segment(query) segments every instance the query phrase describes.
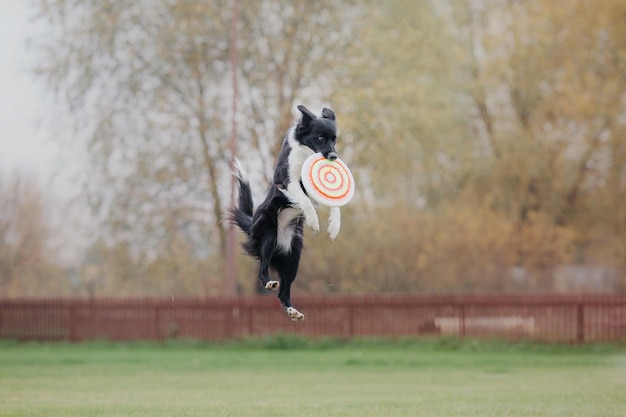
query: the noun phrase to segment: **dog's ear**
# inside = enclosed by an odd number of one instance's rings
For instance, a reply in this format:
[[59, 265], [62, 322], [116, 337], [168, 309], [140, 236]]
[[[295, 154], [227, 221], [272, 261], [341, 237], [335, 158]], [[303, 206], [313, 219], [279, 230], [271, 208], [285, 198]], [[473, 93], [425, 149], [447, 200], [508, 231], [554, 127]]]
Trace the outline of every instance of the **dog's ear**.
[[302, 105], [298, 105], [297, 108], [302, 114], [303, 118], [302, 117], [303, 122], [309, 122], [316, 119], [317, 117], [309, 110], [306, 107]]
[[323, 108], [322, 111], [322, 117], [325, 118], [335, 121], [335, 114], [333, 110], [327, 108]]

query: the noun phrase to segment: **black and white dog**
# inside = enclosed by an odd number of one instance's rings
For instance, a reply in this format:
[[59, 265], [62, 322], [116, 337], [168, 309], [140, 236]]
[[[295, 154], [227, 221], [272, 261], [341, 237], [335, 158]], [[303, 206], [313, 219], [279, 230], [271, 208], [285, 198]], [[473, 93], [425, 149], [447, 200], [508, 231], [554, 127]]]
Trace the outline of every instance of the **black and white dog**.
[[[243, 245], [247, 253], [261, 262], [258, 277], [264, 287], [272, 290], [279, 289], [278, 296], [283, 307], [290, 318], [295, 321], [304, 320], [304, 315], [294, 308], [290, 299], [291, 286], [296, 277], [303, 245], [303, 225], [305, 224], [315, 232], [319, 231], [319, 221], [315, 207], [304, 191], [301, 181], [301, 171], [304, 161], [314, 153], [321, 152], [326, 159], [335, 160], [338, 156], [335, 149], [337, 134], [335, 119], [335, 112], [324, 107], [320, 118], [303, 106], [299, 104], [298, 109], [302, 114], [301, 119], [288, 132], [284, 139], [274, 172], [273, 182], [264, 201], [254, 210], [249, 180], [238, 161], [235, 174], [239, 182], [239, 207], [230, 208], [231, 221], [238, 225], [247, 235], [247, 240]], [[333, 206], [330, 210], [328, 231], [329, 237], [334, 240], [340, 231], [341, 216], [339, 208]], [[280, 282], [270, 279], [269, 272], [271, 267], [278, 275]]]

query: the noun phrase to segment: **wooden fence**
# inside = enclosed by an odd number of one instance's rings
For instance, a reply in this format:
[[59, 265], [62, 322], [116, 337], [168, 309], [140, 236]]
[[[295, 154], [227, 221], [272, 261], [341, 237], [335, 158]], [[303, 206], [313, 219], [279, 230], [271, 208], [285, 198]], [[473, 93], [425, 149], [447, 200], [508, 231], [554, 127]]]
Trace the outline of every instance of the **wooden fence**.
[[351, 338], [357, 336], [403, 337], [441, 334], [462, 337], [492, 337], [574, 343], [617, 341], [626, 340], [626, 295], [620, 295], [413, 295], [313, 296], [298, 295], [297, 306], [307, 317], [303, 322], [292, 323], [283, 312], [276, 297], [259, 297], [219, 299], [6, 299], [0, 300], [0, 339], [71, 341], [98, 339], [123, 340], [164, 340], [172, 338], [223, 340], [280, 333], [291, 333], [313, 338], [326, 337]]

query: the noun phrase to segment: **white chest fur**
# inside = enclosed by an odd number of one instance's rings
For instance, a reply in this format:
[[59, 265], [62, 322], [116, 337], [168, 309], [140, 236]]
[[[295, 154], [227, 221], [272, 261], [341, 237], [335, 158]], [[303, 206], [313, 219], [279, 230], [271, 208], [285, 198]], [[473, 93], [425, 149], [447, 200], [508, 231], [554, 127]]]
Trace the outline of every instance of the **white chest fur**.
[[291, 246], [292, 240], [296, 232], [295, 228], [296, 226], [295, 221], [297, 217], [301, 215], [301, 210], [298, 208], [285, 208], [279, 212], [277, 220], [278, 224], [277, 231], [277, 248], [281, 251], [287, 253], [291, 250]]
[[297, 142], [293, 136], [294, 132], [292, 131], [288, 139], [290, 147], [290, 151], [288, 159], [288, 168], [289, 182], [286, 190], [281, 190], [294, 206], [300, 209], [304, 215], [306, 225], [315, 232], [319, 231], [319, 219], [312, 203], [301, 188], [300, 183], [302, 166], [307, 158], [314, 153], [311, 149]]
[[300, 181], [302, 167], [305, 161], [309, 156], [314, 154], [314, 151], [308, 147], [297, 142], [293, 136], [293, 131], [287, 140], [289, 144], [291, 149], [288, 159], [289, 165], [289, 177], [290, 181]]

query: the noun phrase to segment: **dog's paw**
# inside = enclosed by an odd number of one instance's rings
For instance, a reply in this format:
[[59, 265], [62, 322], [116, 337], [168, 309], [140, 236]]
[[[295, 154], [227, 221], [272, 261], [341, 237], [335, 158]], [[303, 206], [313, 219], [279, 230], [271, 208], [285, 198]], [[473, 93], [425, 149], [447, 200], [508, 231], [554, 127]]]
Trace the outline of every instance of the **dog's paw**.
[[289, 307], [285, 310], [292, 321], [303, 321], [305, 317], [305, 316], [293, 307]]
[[269, 290], [275, 290], [279, 288], [279, 282], [270, 280], [265, 284], [265, 288]]
[[320, 230], [320, 226], [319, 219], [316, 213], [314, 211], [313, 213], [309, 215], [305, 215], [305, 222], [308, 227], [314, 232], [318, 232]]
[[340, 230], [340, 224], [334, 223], [329, 223], [328, 229], [327, 230], [329, 237], [331, 240], [335, 240]]
[[329, 223], [327, 231], [329, 236], [331, 240], [335, 240], [340, 230], [341, 226], [341, 213], [338, 207], [334, 207], [330, 209]]

